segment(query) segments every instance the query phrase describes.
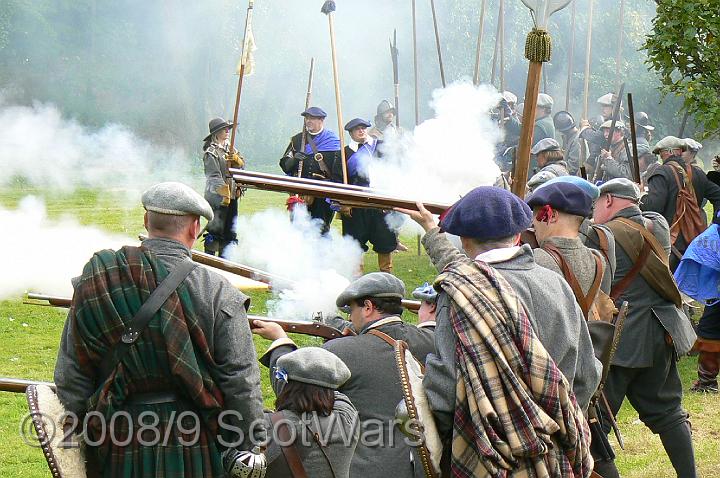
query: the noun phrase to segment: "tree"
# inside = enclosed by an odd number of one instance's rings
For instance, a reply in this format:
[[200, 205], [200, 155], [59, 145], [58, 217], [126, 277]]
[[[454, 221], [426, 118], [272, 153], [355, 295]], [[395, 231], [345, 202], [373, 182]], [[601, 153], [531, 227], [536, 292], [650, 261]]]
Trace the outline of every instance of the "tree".
[[704, 137], [720, 134], [720, 76], [717, 71], [717, 66], [720, 62], [720, 11], [716, 0], [658, 0], [657, 5], [657, 14], [653, 21], [653, 31], [647, 38], [643, 47], [647, 52], [647, 62], [659, 75], [661, 82], [661, 91], [666, 95], [671, 94], [684, 98], [684, 110], [694, 117], [695, 121], [704, 127]]

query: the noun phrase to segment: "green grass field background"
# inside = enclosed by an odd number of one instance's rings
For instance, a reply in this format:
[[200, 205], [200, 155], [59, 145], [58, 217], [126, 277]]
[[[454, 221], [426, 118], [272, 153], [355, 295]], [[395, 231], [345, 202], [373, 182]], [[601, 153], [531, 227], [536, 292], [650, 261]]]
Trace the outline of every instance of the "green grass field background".
[[[55, 358], [66, 313], [64, 309], [24, 305], [19, 297], [0, 302], [0, 376], [5, 376], [41, 380], [52, 380]], [[142, 207], [138, 204], [129, 208], [121, 192], [78, 191], [66, 194], [58, 194], [51, 191], [29, 189], [20, 185], [0, 191], [0, 206], [13, 209], [24, 195], [32, 194], [45, 198], [49, 218], [59, 218], [64, 215], [71, 215], [82, 224], [93, 225], [108, 231], [125, 234], [131, 238], [144, 231], [142, 224]], [[0, 477], [33, 478], [50, 476], [40, 450], [29, 446], [20, 437], [20, 423], [28, 411], [24, 395], [0, 392]], [[620, 413], [619, 422], [625, 441], [625, 450], [620, 450], [612, 437], [618, 456], [618, 464], [623, 477], [638, 477], [669, 478], [675, 475], [658, 437], [654, 435], [639, 421], [637, 414], [626, 401]], [[683, 403], [691, 415], [699, 477], [717, 476], [720, 472], [720, 395], [698, 395], [686, 392]], [[418, 256], [415, 236], [400, 238], [411, 250], [394, 255], [395, 272], [405, 283], [408, 290], [434, 278], [435, 271], [424, 252]], [[283, 208], [286, 195], [250, 190], [240, 204], [241, 214], [249, 214], [270, 207]], [[680, 369], [686, 391], [696, 376], [696, 357], [686, 357], [681, 360]], [[261, 314], [265, 312], [266, 293], [253, 293], [251, 313]], [[273, 397], [266, 371], [263, 367], [263, 394], [267, 406], [272, 406]], [[374, 253], [367, 253], [365, 259], [366, 272], [377, 270], [377, 259]], [[266, 349], [268, 342], [255, 337], [255, 342], [259, 355]], [[302, 344], [319, 344], [317, 339], [299, 336], [295, 340]], [[417, 316], [406, 312], [404, 319], [413, 322]], [[47, 237], [48, 247], [52, 247], [52, 237]], [[22, 231], [4, 231], [6, 235]], [[8, 270], [3, 270], [2, 274], [13, 274]]]

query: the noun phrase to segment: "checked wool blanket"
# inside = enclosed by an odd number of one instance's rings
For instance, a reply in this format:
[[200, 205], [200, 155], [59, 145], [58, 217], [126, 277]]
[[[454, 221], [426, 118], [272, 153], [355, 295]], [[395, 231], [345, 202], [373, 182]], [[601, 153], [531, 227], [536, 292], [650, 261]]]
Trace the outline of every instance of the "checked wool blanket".
[[[87, 412], [94, 412], [88, 421], [87, 438], [99, 445], [93, 450], [104, 476], [162, 477], [223, 477], [219, 452], [215, 443], [215, 418], [223, 406], [223, 395], [208, 371], [214, 364], [186, 283], [182, 283], [155, 315], [141, 335], [111, 374], [101, 384], [98, 367], [121, 339], [126, 323], [134, 316], [156, 287], [169, 274], [163, 264], [147, 249], [127, 246], [117, 251], [105, 250], [96, 253], [86, 265], [75, 291], [68, 319], [74, 336], [78, 365], [85, 376], [95, 380], [96, 391], [88, 400]], [[141, 437], [144, 442], [153, 442], [154, 429], [161, 432], [162, 441], [153, 447], [140, 444], [139, 422], [129, 425], [127, 418], [112, 420], [119, 410], [135, 419], [141, 412], [154, 412], [160, 420]], [[124, 402], [134, 394], [175, 391], [181, 401], [150, 405], [129, 405]], [[184, 446], [192, 438], [179, 433], [177, 416], [184, 411], [195, 412], [201, 432], [190, 446]], [[149, 418], [142, 423], [153, 423]]]
[[453, 477], [529, 477], [588, 477], [594, 465], [589, 452], [590, 434], [588, 425], [567, 381], [533, 331], [526, 312], [512, 288], [496, 270], [481, 262], [457, 261], [450, 264], [435, 282], [450, 298], [452, 328], [457, 337], [455, 356], [457, 371], [456, 401], [453, 427], [451, 467]]

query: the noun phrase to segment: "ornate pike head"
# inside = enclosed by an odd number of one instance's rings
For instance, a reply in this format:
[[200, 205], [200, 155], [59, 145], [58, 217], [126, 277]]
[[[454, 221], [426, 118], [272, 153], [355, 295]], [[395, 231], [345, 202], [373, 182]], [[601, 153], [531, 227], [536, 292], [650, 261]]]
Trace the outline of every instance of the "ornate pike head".
[[546, 29], [551, 15], [567, 6], [572, 0], [521, 0], [533, 13], [535, 17], [536, 26], [537, 28]]
[[327, 15], [328, 15], [336, 10], [336, 5], [334, 0], [326, 0], [321, 9], [321, 12]]

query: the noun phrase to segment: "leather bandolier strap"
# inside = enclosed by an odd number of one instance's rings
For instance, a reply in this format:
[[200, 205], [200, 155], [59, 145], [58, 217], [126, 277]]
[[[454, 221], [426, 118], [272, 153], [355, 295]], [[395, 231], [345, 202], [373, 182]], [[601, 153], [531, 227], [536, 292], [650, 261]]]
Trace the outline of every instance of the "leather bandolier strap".
[[308, 477], [301, 460], [294, 442], [292, 442], [287, 421], [283, 420], [284, 416], [282, 410], [271, 414], [271, 421], [274, 427], [277, 430], [279, 441], [285, 444], [280, 447], [293, 478], [306, 478]]
[[542, 248], [552, 256], [561, 269], [564, 277], [570, 286], [581, 309], [585, 318], [588, 319], [590, 309], [598, 293], [604, 272], [604, 267], [602, 261], [599, 256], [593, 253], [596, 266], [594, 279], [589, 289], [587, 294], [584, 294], [580, 285], [575, 275], [560, 251], [554, 244], [547, 242], [543, 244]]
[[[654, 290], [664, 298], [679, 307], [682, 305], [682, 299], [673, 276], [669, 268], [669, 257], [654, 235], [644, 227], [627, 218], [616, 218], [606, 224], [612, 231], [618, 243], [635, 264], [625, 277], [629, 276], [637, 269], [632, 278], [627, 281], [622, 280], [614, 286], [610, 296], [615, 300], [620, 297], [629, 284], [636, 278], [638, 273], [643, 277]], [[624, 282], [623, 289], [619, 286]]]

